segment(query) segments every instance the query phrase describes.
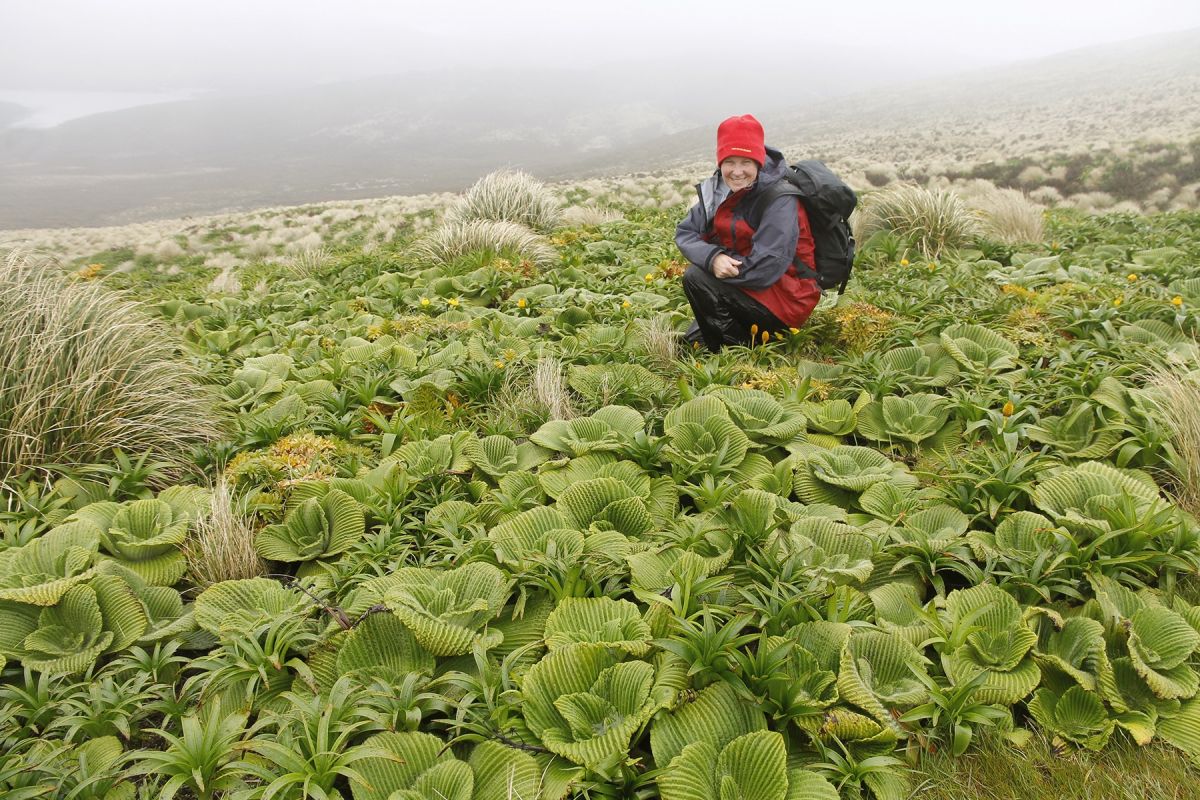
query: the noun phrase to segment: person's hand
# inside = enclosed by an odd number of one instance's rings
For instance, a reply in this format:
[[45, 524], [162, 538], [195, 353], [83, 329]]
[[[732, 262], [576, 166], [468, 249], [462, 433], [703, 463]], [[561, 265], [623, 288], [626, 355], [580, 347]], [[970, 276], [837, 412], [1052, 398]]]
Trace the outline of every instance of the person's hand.
[[734, 259], [725, 253], [719, 253], [714, 259], [712, 263], [712, 271], [714, 276], [719, 279], [725, 279], [738, 276], [740, 267], [742, 262]]

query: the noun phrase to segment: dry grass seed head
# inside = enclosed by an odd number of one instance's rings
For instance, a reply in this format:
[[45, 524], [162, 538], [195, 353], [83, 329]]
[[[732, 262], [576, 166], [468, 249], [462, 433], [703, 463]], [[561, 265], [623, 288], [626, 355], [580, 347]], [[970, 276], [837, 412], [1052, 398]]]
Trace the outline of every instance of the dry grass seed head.
[[533, 375], [533, 393], [539, 403], [545, 407], [551, 419], [570, 419], [575, 416], [561, 361], [552, 357], [538, 358]]
[[1159, 397], [1159, 409], [1163, 419], [1170, 429], [1171, 440], [1176, 457], [1170, 460], [1177, 484], [1176, 499], [1183, 508], [1193, 514], [1200, 515], [1200, 372], [1195, 371], [1183, 374], [1161, 367], [1150, 375], [1147, 384]]
[[185, 546], [189, 580], [198, 587], [203, 588], [227, 580], [248, 579], [266, 574], [266, 566], [253, 547], [254, 531], [250, 523], [235, 507], [235, 499], [229, 483], [222, 476], [212, 488], [210, 510], [195, 523]]

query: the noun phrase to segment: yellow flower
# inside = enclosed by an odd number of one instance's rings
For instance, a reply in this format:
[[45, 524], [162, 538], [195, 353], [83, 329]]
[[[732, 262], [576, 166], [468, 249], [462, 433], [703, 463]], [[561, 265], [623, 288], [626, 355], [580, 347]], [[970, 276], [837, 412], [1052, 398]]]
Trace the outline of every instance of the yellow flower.
[[1002, 410], [1002, 415], [1007, 418], [1011, 416], [1015, 410], [1015, 406], [1011, 400], [1004, 403]]
[[800, 333], [800, 329], [795, 327], [790, 327], [792, 328], [789, 328], [791, 334], [793, 335], [797, 335]]
[[621, 307], [627, 309], [631, 307], [632, 303], [627, 299], [622, 302]]
[[428, 297], [421, 297], [419, 302], [422, 307], [427, 307], [432, 303]]
[[83, 280], [90, 280], [98, 276], [103, 269], [103, 265], [99, 263], [91, 263], [77, 270], [76, 275]]
[[1123, 298], [1118, 297], [1113, 300], [1113, 306], [1119, 306], [1123, 303]]
[[505, 366], [505, 362], [501, 360], [495, 360], [494, 362], [494, 366], [499, 369], [501, 369]]
[[903, 257], [900, 261], [900, 265], [903, 266], [908, 266], [910, 263], [908, 259]]
[[931, 272], [935, 271], [937, 266], [935, 262], [930, 262], [927, 267], [930, 272]]
[[1127, 281], [1131, 283], [1138, 280], [1138, 275], [1135, 273], [1129, 273], [1127, 276]]
[[1181, 307], [1183, 303], [1183, 297], [1176, 295], [1171, 300], [1172, 305], [1177, 307]]
[[518, 299], [517, 304], [518, 308], [524, 309], [527, 305], [527, 300], [523, 297]]
[[762, 341], [765, 345], [770, 339], [770, 331], [762, 331]]
[[651, 272], [649, 272], [644, 275], [644, 282], [649, 283], [654, 280], [654, 274]]
[[460, 304], [459, 298], [455, 297], [447, 300], [448, 305], [452, 307], [456, 307]]
[[755, 339], [757, 337], [759, 328], [757, 324], [752, 324], [750, 329], [751, 339]]

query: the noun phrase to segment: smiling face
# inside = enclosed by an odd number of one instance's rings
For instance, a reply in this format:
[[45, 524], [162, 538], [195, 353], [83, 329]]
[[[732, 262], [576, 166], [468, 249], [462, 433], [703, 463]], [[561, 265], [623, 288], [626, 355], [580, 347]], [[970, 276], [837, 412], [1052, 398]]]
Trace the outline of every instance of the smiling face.
[[757, 177], [759, 166], [754, 160], [744, 157], [731, 156], [722, 161], [720, 165], [720, 172], [727, 186], [734, 192], [747, 188], [753, 184]]

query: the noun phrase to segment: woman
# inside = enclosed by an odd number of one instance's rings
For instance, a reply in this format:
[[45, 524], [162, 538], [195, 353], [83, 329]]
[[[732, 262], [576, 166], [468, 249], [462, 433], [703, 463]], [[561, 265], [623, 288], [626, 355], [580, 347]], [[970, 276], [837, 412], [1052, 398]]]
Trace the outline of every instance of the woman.
[[813, 275], [814, 245], [805, 208], [794, 195], [775, 196], [761, 209], [754, 207], [784, 175], [788, 165], [780, 151], [765, 146], [763, 127], [752, 115], [727, 118], [717, 130], [717, 172], [696, 188], [700, 199], [677, 228], [675, 240], [682, 254], [692, 263], [683, 276], [683, 287], [697, 321], [685, 337], [691, 342], [703, 340], [710, 350], [717, 353], [723, 345], [748, 345], [755, 333], [778, 333], [804, 325], [820, 298], [820, 289]]

